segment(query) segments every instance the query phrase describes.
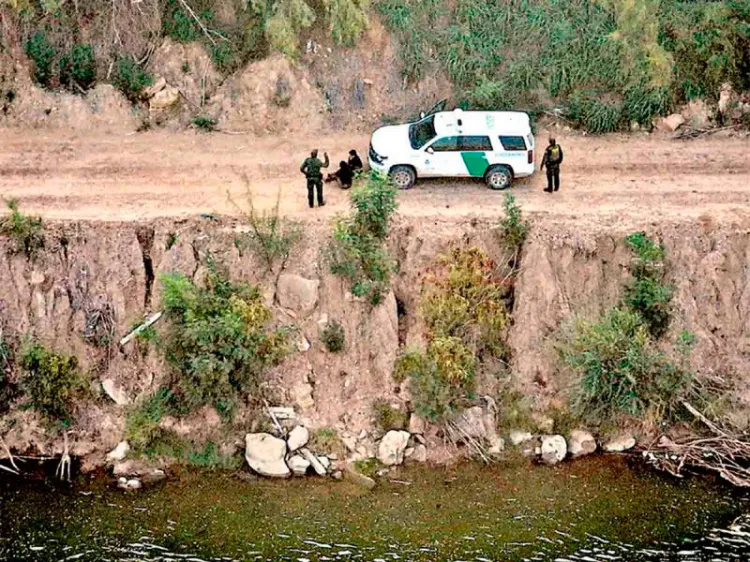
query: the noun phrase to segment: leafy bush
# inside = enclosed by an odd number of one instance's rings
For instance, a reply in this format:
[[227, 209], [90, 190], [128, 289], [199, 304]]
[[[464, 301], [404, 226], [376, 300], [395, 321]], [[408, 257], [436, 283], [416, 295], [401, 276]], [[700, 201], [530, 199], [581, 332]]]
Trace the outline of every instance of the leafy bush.
[[45, 87], [49, 87], [53, 76], [52, 69], [52, 64], [57, 54], [56, 50], [49, 41], [45, 33], [37, 30], [25, 44], [25, 51], [27, 55], [32, 61], [34, 65], [34, 77], [37, 83]]
[[327, 9], [327, 13], [330, 24], [330, 28], [333, 39], [338, 43], [350, 46], [354, 44], [368, 27], [368, 19], [366, 10], [368, 6], [367, 0], [324, 0]]
[[329, 428], [321, 428], [312, 433], [307, 447], [316, 454], [325, 455], [337, 455], [342, 459], [346, 453], [346, 447], [335, 429]]
[[116, 72], [113, 79], [114, 84], [131, 102], [135, 103], [139, 101], [141, 97], [143, 89], [153, 84], [153, 77], [149, 74], [139, 65], [129, 57], [123, 57], [118, 60], [116, 64]]
[[655, 244], [644, 232], [639, 232], [626, 237], [626, 244], [637, 255], [630, 263], [630, 271], [635, 279], [626, 286], [624, 303], [632, 310], [639, 313], [648, 326], [652, 335], [657, 338], [661, 337], [669, 327], [671, 312], [671, 301], [674, 291], [672, 286], [664, 284], [664, 246]]
[[386, 177], [373, 172], [352, 190], [351, 203], [355, 213], [353, 217], [336, 221], [333, 238], [327, 252], [331, 272], [348, 280], [353, 294], [359, 297], [366, 297], [373, 306], [380, 303], [390, 284], [390, 276], [393, 266], [383, 242], [387, 234], [391, 218], [396, 209], [396, 190]]
[[10, 237], [14, 241], [15, 247], [13, 251], [17, 253], [23, 253], [30, 260], [34, 259], [40, 251], [44, 248], [45, 242], [44, 236], [42, 232], [43, 228], [43, 223], [41, 218], [27, 216], [20, 212], [17, 200], [11, 199], [6, 201], [10, 214], [3, 218], [0, 224], [0, 234]]
[[616, 131], [621, 124], [623, 112], [622, 107], [619, 103], [603, 101], [592, 94], [588, 94], [584, 96], [572, 98], [568, 106], [568, 114], [570, 119], [579, 124], [588, 131], [592, 133], [599, 134]]
[[637, 87], [632, 87], [625, 92], [625, 98], [623, 104], [623, 109], [626, 119], [630, 122], [635, 122], [646, 126], [650, 126], [655, 117], [667, 114], [670, 108], [670, 96], [668, 90], [661, 88]]
[[[693, 378], [692, 372], [683, 365], [674, 364], [658, 349], [651, 339], [648, 328], [639, 313], [620, 307], [611, 310], [599, 320], [594, 322], [581, 320], [575, 324], [571, 338], [561, 349], [563, 359], [572, 369], [576, 378], [573, 385], [572, 412], [589, 422], [598, 423], [615, 420], [623, 416], [646, 416], [657, 421], [673, 415], [676, 407], [690, 390]], [[688, 336], [682, 336], [684, 342]]]
[[409, 417], [408, 413], [396, 408], [392, 407], [388, 401], [384, 399], [377, 399], [372, 406], [375, 426], [386, 432], [390, 430], [403, 430], [408, 428], [409, 421]]
[[126, 422], [126, 439], [135, 451], [144, 450], [160, 432], [159, 425], [162, 419], [169, 411], [169, 405], [173, 395], [167, 388], [161, 388], [154, 394], [143, 401], [128, 414]]
[[248, 233], [237, 239], [236, 243], [239, 249], [249, 249], [257, 259], [265, 263], [266, 271], [271, 271], [275, 264], [279, 263], [282, 270], [294, 246], [298, 244], [302, 237], [302, 228], [300, 223], [281, 216], [279, 211], [280, 199], [278, 199], [273, 209], [269, 212], [258, 212], [254, 207], [250, 191], [248, 186], [247, 197], [248, 206], [247, 210], [234, 203], [235, 208], [240, 212], [249, 229]]
[[92, 46], [87, 44], [75, 44], [69, 53], [60, 57], [60, 84], [76, 92], [80, 89], [85, 91], [92, 87], [96, 80], [96, 62]]
[[216, 130], [217, 121], [209, 116], [203, 115], [200, 115], [193, 117], [192, 122], [193, 127], [201, 131], [208, 132], [212, 132]]
[[166, 274], [161, 277], [163, 292], [162, 302], [170, 324], [166, 338], [166, 355], [174, 369], [173, 391], [175, 395], [175, 403], [180, 412], [189, 412], [203, 405], [211, 404], [225, 417], [231, 416], [235, 405], [243, 394], [258, 394], [263, 374], [267, 368], [278, 364], [289, 351], [288, 329], [268, 329], [271, 315], [258, 288], [247, 284], [230, 282], [225, 273], [210, 263], [204, 286], [198, 286], [184, 275], [177, 273]]
[[238, 454], [223, 454], [218, 445], [211, 440], [201, 444], [187, 438], [182, 437], [170, 431], [158, 431], [142, 450], [136, 451], [150, 459], [167, 459], [185, 466], [214, 470], [237, 470], [242, 466], [243, 458]]
[[[178, 0], [167, 0], [162, 18], [162, 31], [164, 35], [177, 41], [185, 43], [197, 41], [203, 38], [204, 34], [200, 26], [193, 16], [187, 12]], [[196, 15], [207, 28], [212, 27], [213, 13], [208, 7], [196, 9]]]
[[345, 333], [343, 327], [338, 322], [334, 321], [326, 325], [321, 334], [321, 340], [327, 348], [329, 352], [336, 353], [343, 351], [345, 344]]
[[367, 459], [361, 459], [354, 462], [354, 467], [357, 473], [371, 477], [375, 477], [380, 466], [379, 461], [375, 458], [371, 458]]
[[529, 229], [528, 221], [523, 219], [521, 209], [515, 202], [515, 198], [511, 193], [506, 193], [504, 201], [505, 215], [500, 221], [500, 234], [504, 245], [515, 252], [519, 252], [528, 235]]
[[50, 350], [38, 343], [29, 343], [21, 350], [20, 357], [21, 380], [20, 384], [26, 398], [25, 406], [37, 410], [50, 421], [69, 426], [72, 420], [74, 401], [83, 395], [86, 389], [86, 381], [78, 369], [77, 359]]

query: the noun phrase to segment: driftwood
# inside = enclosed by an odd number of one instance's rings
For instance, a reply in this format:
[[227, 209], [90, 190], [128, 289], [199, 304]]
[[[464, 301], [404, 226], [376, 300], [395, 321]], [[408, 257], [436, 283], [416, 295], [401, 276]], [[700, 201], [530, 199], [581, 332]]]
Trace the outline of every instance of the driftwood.
[[750, 436], [734, 434], [707, 418], [689, 403], [683, 402], [685, 408], [708, 428], [710, 435], [675, 441], [665, 436], [661, 437], [655, 445], [644, 452], [644, 457], [657, 468], [679, 478], [684, 476], [685, 471], [689, 469], [712, 472], [737, 487], [750, 488]]

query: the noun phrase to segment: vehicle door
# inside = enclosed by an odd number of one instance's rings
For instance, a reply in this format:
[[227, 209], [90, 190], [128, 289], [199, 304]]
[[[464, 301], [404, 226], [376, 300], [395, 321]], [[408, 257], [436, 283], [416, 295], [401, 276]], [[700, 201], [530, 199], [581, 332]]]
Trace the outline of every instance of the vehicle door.
[[493, 153], [493, 146], [490, 137], [486, 135], [467, 135], [459, 137], [460, 162], [458, 165], [460, 170], [460, 174], [454, 174], [464, 177], [484, 177], [485, 173], [489, 166]]
[[436, 139], [424, 149], [425, 161], [424, 167], [425, 171], [420, 175], [435, 177], [451, 177], [459, 175], [463, 167], [461, 153], [458, 136], [449, 136]]

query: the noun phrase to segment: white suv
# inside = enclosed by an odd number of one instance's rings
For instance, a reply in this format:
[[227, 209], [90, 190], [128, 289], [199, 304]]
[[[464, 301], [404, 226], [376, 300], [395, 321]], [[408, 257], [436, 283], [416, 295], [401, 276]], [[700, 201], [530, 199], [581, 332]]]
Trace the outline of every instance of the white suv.
[[437, 111], [421, 116], [419, 121], [407, 124], [381, 127], [372, 134], [368, 157], [370, 167], [390, 175], [397, 186], [402, 189], [410, 189], [418, 177], [479, 177], [484, 179], [489, 188], [500, 190], [509, 188], [514, 178], [531, 176], [535, 170], [534, 157], [534, 140], [528, 115], [522, 112], [506, 111], [485, 112], [456, 109], [452, 111], [440, 111], [444, 105], [442, 101]]

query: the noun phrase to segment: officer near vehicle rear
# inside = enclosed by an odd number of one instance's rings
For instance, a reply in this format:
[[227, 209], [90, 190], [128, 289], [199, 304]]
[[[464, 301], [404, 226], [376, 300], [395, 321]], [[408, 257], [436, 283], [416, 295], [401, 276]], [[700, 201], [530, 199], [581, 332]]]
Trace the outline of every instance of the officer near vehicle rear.
[[323, 163], [318, 157], [318, 150], [314, 149], [311, 153], [311, 156], [304, 160], [299, 170], [306, 176], [307, 181], [308, 199], [309, 207], [313, 209], [315, 191], [317, 188], [317, 198], [318, 206], [320, 207], [325, 205], [323, 197], [323, 175], [321, 171], [322, 168], [328, 168], [329, 164], [329, 157], [325, 151]]
[[548, 186], [544, 191], [550, 193], [554, 191], [558, 191], [560, 186], [560, 166], [563, 161], [563, 151], [559, 144], [556, 143], [556, 139], [551, 137], [549, 140], [549, 145], [545, 151], [541, 165], [541, 170], [546, 167], [546, 171]]

